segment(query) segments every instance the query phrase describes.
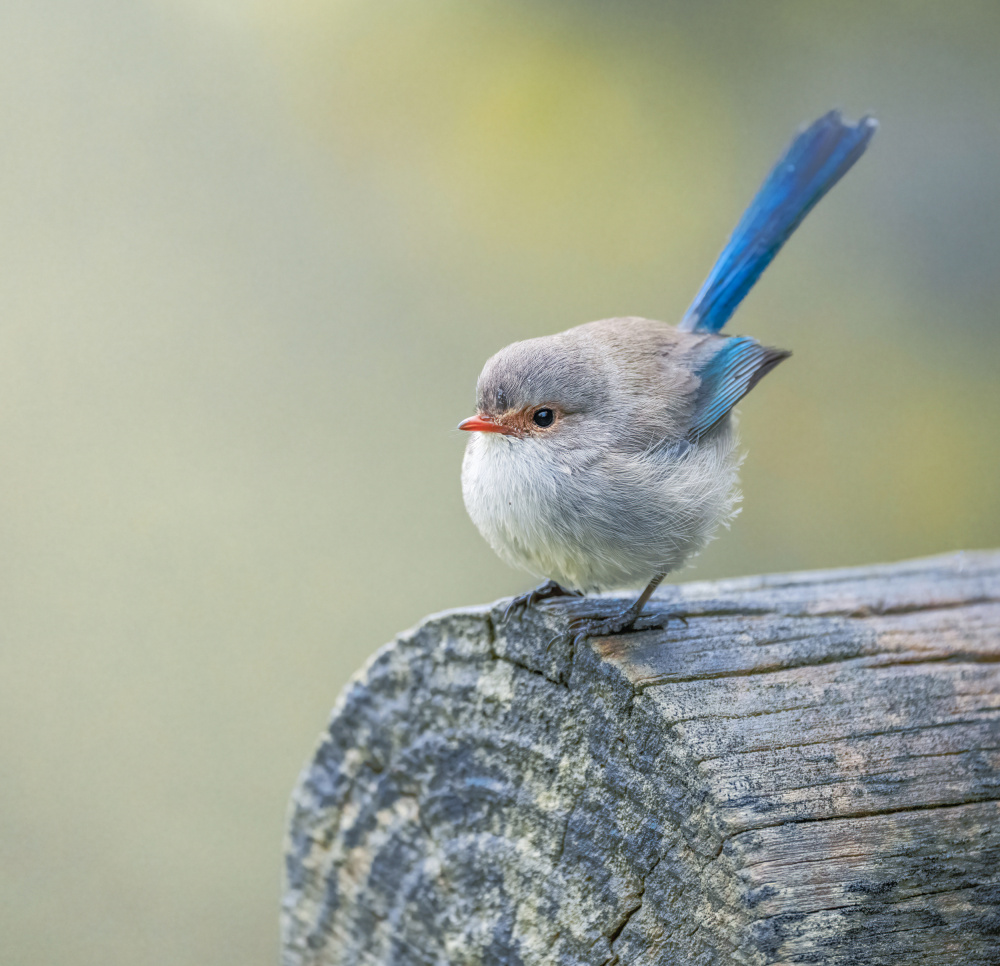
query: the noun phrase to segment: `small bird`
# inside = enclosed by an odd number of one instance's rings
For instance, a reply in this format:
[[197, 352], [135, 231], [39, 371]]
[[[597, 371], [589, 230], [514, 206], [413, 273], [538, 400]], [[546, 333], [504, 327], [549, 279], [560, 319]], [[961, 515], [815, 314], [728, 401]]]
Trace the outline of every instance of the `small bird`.
[[477, 413], [458, 426], [471, 433], [462, 467], [463, 495], [468, 514], [502, 560], [548, 579], [533, 591], [514, 599], [507, 613], [549, 597], [645, 586], [635, 603], [611, 619], [579, 618], [571, 625], [576, 640], [630, 630], [662, 578], [704, 548], [719, 524], [734, 516], [741, 456], [730, 414], [739, 400], [790, 353], [764, 346], [750, 337], [718, 335], [742, 299], [809, 211], [861, 156], [879, 125], [869, 116], [852, 125], [833, 110], [798, 133], [765, 180], [678, 326], [636, 317], [605, 319], [507, 346], [487, 361], [477, 383]]

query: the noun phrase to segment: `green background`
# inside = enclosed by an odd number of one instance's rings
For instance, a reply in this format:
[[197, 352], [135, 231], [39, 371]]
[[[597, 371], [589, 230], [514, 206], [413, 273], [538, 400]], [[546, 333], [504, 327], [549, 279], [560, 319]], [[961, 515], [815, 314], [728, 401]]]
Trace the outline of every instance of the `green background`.
[[743, 404], [745, 510], [682, 578], [843, 565], [1000, 544], [1000, 274], [1000, 6], [990, 2], [588, 2], [141, 0], [5, 0], [0, 18], [0, 961], [12, 964], [251, 966], [275, 961], [283, 816], [288, 794], [341, 686], [369, 653], [430, 611], [490, 600], [531, 584], [497, 561], [466, 518], [460, 497], [461, 419], [472, 411], [476, 375], [487, 356], [510, 341], [621, 313], [677, 321], [769, 166], [798, 125], [838, 105], [853, 117], [871, 109], [883, 124], [867, 156], [808, 220], [738, 313], [730, 329], [795, 351]]

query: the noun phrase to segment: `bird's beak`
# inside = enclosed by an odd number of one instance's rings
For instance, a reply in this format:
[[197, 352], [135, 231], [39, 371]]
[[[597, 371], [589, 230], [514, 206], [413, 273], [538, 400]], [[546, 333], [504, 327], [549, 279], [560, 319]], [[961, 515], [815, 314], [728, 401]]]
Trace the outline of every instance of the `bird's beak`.
[[466, 431], [472, 431], [510, 434], [510, 430], [506, 427], [494, 421], [488, 417], [484, 417], [478, 415], [467, 418], [458, 425], [458, 429]]

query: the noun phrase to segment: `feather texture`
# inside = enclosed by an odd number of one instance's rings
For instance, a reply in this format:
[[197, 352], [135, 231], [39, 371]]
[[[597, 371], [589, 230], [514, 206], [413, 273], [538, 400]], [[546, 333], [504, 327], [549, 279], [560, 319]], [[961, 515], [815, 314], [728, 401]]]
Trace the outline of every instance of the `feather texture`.
[[873, 118], [865, 117], [853, 125], [844, 121], [838, 111], [831, 111], [799, 134], [773, 168], [749, 206], [705, 282], [678, 327], [682, 331], [719, 332], [786, 241], [809, 212], [863, 154], [878, 125]]
[[[685, 439], [706, 381], [693, 368], [708, 369], [718, 394], [725, 391], [727, 367], [703, 361], [737, 340], [681, 332], [663, 323], [634, 317], [600, 320], [553, 335], [511, 344], [488, 361], [478, 383], [478, 410], [498, 418], [503, 408], [553, 406], [563, 414], [551, 430], [515, 436], [476, 432], [469, 439], [461, 477], [467, 510], [481, 533], [503, 560], [570, 587], [591, 591], [643, 585], [655, 574], [676, 570], [704, 547], [720, 524], [730, 520], [738, 503], [737, 473], [740, 460], [736, 435], [728, 426], [727, 410], [713, 422], [716, 431], [691, 442]], [[742, 381], [740, 395], [748, 391], [752, 372]], [[731, 378], [743, 378], [743, 369], [735, 368]]]
[[764, 375], [792, 353], [785, 350], [766, 347], [749, 337], [734, 337], [724, 341], [721, 347], [701, 369], [695, 371], [701, 380], [696, 399], [690, 428], [687, 435], [688, 440], [695, 442], [717, 425]]

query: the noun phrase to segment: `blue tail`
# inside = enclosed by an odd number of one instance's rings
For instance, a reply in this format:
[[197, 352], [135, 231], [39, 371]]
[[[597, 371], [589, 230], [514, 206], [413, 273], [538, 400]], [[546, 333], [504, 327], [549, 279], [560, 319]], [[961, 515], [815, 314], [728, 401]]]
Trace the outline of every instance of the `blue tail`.
[[682, 331], [719, 332], [785, 242], [813, 207], [853, 165], [865, 150], [878, 125], [874, 118], [864, 117], [855, 125], [844, 123], [838, 111], [831, 111], [798, 135], [772, 170], [747, 210], [679, 326]]

